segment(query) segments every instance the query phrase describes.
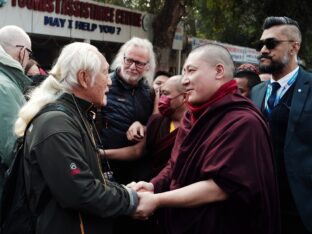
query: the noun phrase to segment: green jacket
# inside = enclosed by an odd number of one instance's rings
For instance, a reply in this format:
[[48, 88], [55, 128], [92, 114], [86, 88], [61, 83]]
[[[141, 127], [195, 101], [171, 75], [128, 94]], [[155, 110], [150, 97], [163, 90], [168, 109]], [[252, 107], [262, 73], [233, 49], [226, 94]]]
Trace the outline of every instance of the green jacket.
[[12, 160], [12, 151], [17, 137], [14, 133], [13, 128], [18, 115], [18, 113], [21, 107], [25, 102], [25, 99], [23, 93], [27, 86], [30, 85], [31, 81], [28, 77], [24, 75], [24, 71], [21, 65], [8, 54], [4, 50], [0, 45], [0, 98], [1, 102], [0, 109], [0, 158], [1, 162], [0, 181], [0, 194], [2, 194], [2, 187], [4, 170], [9, 167]]

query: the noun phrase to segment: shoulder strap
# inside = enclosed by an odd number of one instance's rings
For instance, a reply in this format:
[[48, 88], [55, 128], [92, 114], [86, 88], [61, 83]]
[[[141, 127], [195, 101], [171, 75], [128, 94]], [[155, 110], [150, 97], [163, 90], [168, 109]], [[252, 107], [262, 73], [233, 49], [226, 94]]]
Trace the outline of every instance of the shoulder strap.
[[73, 114], [67, 109], [66, 108], [63, 104], [57, 103], [51, 103], [49, 104], [48, 104], [41, 110], [36, 114], [32, 121], [39, 116], [44, 113], [52, 111], [60, 111], [65, 113], [71, 117], [73, 117]]
[[[26, 128], [25, 127], [24, 137], [22, 137], [23, 141], [22, 141], [24, 145], [26, 133], [29, 127], [36, 118], [43, 114], [47, 112], [54, 111], [59, 111], [63, 112], [68, 115], [68, 116], [73, 117], [73, 114], [63, 105], [59, 103], [50, 103], [43, 107], [32, 119], [28, 124]], [[18, 140], [21, 141], [21, 139]]]
[[[52, 103], [48, 104], [34, 116], [30, 122], [28, 123], [26, 129], [25, 127], [24, 135], [21, 137], [17, 138], [15, 145], [13, 148], [12, 156], [15, 156], [17, 151], [20, 150], [21, 147], [23, 147], [25, 140], [25, 136], [28, 129], [34, 120], [42, 114], [51, 111], [60, 111], [65, 113], [71, 117], [73, 117], [73, 114], [65, 108], [65, 106], [59, 103]], [[8, 169], [8, 168], [4, 166], [4, 164], [0, 162], [0, 175], [1, 173], [4, 175], [6, 170]]]

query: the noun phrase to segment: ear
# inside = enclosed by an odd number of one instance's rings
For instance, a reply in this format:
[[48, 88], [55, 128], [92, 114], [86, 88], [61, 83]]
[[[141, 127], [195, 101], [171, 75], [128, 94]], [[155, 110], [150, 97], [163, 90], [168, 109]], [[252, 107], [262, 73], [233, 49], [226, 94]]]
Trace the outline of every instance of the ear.
[[223, 64], [219, 63], [218, 63], [215, 68], [216, 70], [216, 79], [219, 80], [223, 79], [224, 77], [225, 69]]
[[[25, 52], [24, 53], [25, 48], [19, 48], [17, 53], [14, 53], [14, 56], [17, 56], [15, 57], [18, 62], [22, 65], [23, 61], [23, 55]], [[13, 55], [12, 57], [14, 58]]]
[[80, 85], [82, 87], [86, 89], [89, 87], [90, 79], [90, 77], [88, 73], [84, 70], [79, 70], [77, 74], [77, 78], [78, 82]]
[[291, 56], [292, 55], [296, 54], [296, 56], [299, 52], [301, 46], [299, 42], [294, 42], [291, 47], [290, 52]]

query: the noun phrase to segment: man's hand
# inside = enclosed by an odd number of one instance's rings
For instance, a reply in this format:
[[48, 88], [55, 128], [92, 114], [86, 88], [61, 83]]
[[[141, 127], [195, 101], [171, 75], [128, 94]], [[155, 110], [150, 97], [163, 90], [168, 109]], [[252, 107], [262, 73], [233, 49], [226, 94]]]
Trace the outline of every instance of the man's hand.
[[140, 192], [138, 193], [139, 199], [139, 203], [135, 213], [131, 216], [136, 219], [147, 220], [154, 212], [156, 208], [157, 210], [158, 204], [157, 195], [154, 194], [150, 192]]
[[131, 188], [136, 191], [139, 192], [150, 192], [154, 193], [154, 185], [152, 183], [144, 182], [146, 181], [141, 181], [139, 182], [132, 182], [127, 185], [127, 187]]
[[127, 132], [127, 136], [128, 140], [133, 141], [137, 141], [137, 142], [141, 141], [144, 137], [145, 133], [145, 126], [143, 126], [140, 122], [136, 121], [129, 127], [129, 128]]

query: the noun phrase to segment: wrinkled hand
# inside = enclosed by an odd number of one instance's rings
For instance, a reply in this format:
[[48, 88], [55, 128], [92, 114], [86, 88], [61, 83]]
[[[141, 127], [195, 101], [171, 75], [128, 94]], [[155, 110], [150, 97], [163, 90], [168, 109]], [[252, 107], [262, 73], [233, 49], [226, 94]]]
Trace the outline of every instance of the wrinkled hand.
[[139, 192], [150, 192], [154, 193], [154, 185], [152, 183], [144, 182], [146, 181], [142, 181], [138, 182], [132, 182], [128, 184], [127, 183], [127, 187], [131, 188], [136, 191]]
[[157, 210], [158, 203], [157, 196], [151, 192], [138, 192], [139, 199], [139, 203], [135, 213], [131, 216], [136, 219], [147, 220], [154, 212], [156, 208]]
[[145, 130], [145, 126], [142, 125], [139, 121], [135, 121], [129, 128], [127, 132], [127, 136], [128, 140], [133, 141], [141, 141], [144, 137]]

